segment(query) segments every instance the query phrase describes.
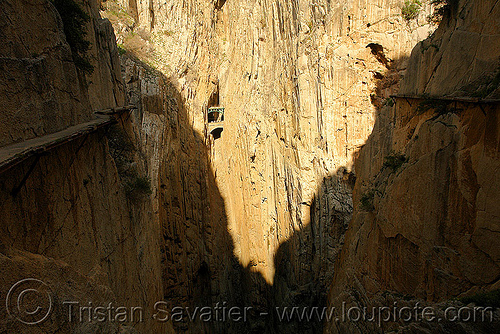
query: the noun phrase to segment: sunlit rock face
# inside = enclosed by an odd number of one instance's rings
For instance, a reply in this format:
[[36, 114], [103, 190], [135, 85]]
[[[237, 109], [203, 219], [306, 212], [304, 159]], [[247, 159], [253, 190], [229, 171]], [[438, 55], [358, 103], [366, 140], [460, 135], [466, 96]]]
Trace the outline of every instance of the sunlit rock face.
[[[434, 307], [440, 315], [459, 298], [498, 289], [498, 280], [500, 276], [498, 238], [500, 227], [498, 205], [493, 204], [498, 198], [499, 174], [499, 137], [500, 125], [498, 117], [499, 35], [498, 17], [500, 8], [494, 1], [460, 1], [452, 3], [437, 32], [414, 47], [399, 93], [405, 98], [396, 98], [394, 105], [380, 107], [374, 129], [356, 162], [357, 181], [354, 191], [354, 216], [345, 237], [345, 246], [339, 257], [329, 296], [329, 305], [338, 306], [347, 301], [348, 306], [374, 306], [398, 304], [412, 307], [417, 303]], [[465, 322], [443, 322], [440, 326], [418, 323], [406, 324], [386, 322], [382, 327], [366, 322], [355, 327], [350, 323], [329, 324], [326, 331], [344, 333], [380, 332], [396, 328], [420, 332], [432, 327], [432, 332], [444, 333], [453, 329], [468, 333], [485, 333], [498, 331], [498, 313], [493, 321]], [[398, 164], [396, 156], [404, 157]]]
[[[389, 95], [396, 92], [412, 48], [432, 30], [425, 20], [431, 9], [424, 5], [418, 17], [408, 22], [401, 16], [401, 3], [397, 1], [310, 2], [306, 1], [247, 2], [107, 1], [102, 3], [103, 15], [112, 21], [122, 53], [122, 62], [130, 96], [142, 106], [133, 131], [142, 137], [156, 194], [154, 207], [165, 238], [165, 287], [167, 296], [181, 303], [203, 300], [237, 299], [263, 309], [274, 304], [292, 304], [302, 298], [308, 303], [323, 303], [327, 289], [332, 279], [335, 259], [343, 243], [343, 236], [352, 215], [351, 190], [355, 180], [353, 159], [372, 131], [376, 116], [376, 106], [387, 102], [379, 94]], [[219, 138], [210, 134], [207, 113], [209, 107], [224, 107], [224, 126]]]

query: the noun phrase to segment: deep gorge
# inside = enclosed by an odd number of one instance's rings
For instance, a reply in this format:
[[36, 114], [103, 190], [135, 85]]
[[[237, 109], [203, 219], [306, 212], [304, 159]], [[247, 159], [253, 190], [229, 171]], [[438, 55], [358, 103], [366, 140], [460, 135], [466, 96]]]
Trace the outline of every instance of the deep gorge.
[[[86, 30], [79, 36], [89, 44], [84, 56], [92, 70], [75, 55], [75, 46], [82, 42], [69, 36], [68, 14], [50, 0], [5, 0], [0, 5], [2, 50], [0, 54], [0, 210], [2, 214], [0, 239], [1, 283], [0, 333], [493, 333], [499, 331], [500, 191], [500, 124], [498, 105], [500, 98], [500, 8], [496, 1], [402, 1], [396, 0], [238, 1], [75, 0]], [[440, 317], [446, 317], [449, 308], [489, 307], [490, 321], [384, 320], [282, 320], [284, 307], [311, 310], [365, 310], [397, 306], [411, 309], [429, 307]], [[202, 308], [227, 307], [246, 312], [237, 322], [201, 316]], [[27, 304], [21, 309], [13, 298], [28, 284], [38, 292], [19, 299]], [[212, 123], [211, 108], [223, 108], [224, 118]], [[117, 307], [130, 311], [117, 318]]]

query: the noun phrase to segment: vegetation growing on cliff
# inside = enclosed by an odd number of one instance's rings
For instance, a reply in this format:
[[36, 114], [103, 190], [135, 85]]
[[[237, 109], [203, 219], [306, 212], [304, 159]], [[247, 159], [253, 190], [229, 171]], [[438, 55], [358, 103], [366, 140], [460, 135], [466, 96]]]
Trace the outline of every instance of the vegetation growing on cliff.
[[422, 3], [418, 0], [406, 0], [401, 10], [401, 13], [404, 19], [408, 22], [417, 18], [420, 12], [422, 5]]
[[134, 199], [138, 198], [138, 197], [146, 195], [150, 195], [152, 192], [150, 179], [146, 176], [135, 176], [128, 180], [125, 184], [125, 191], [128, 197]]
[[127, 53], [127, 51], [123, 45], [124, 44], [121, 44], [117, 43], [117, 46], [119, 55], [123, 55]]
[[389, 155], [384, 158], [384, 162], [383, 166], [388, 168], [392, 170], [394, 172], [398, 170], [402, 165], [408, 161], [408, 159], [405, 155], [401, 153], [391, 152]]
[[360, 201], [361, 206], [361, 210], [370, 212], [374, 210], [375, 208], [373, 202], [375, 193], [374, 190], [370, 190], [362, 194]]
[[445, 17], [450, 15], [453, 8], [456, 8], [458, 4], [458, 0], [431, 0], [431, 4], [434, 8], [434, 10], [432, 14], [428, 16], [428, 22], [434, 24], [439, 24], [442, 20]]
[[384, 106], [394, 107], [392, 106], [394, 106], [394, 102], [393, 98], [389, 98], [391, 97], [387, 98], [386, 98], [384, 102]]
[[85, 73], [90, 74], [93, 72], [93, 67], [88, 57], [87, 52], [90, 47], [90, 42], [85, 39], [87, 33], [86, 28], [86, 24], [90, 21], [90, 17], [81, 7], [78, 3], [73, 0], [52, 0], [52, 2], [61, 16], [67, 41], [71, 48], [73, 60], [77, 68]]
[[141, 175], [134, 159], [137, 150], [129, 136], [124, 129], [119, 126], [113, 126], [107, 134], [110, 153], [113, 158], [125, 192], [128, 198], [132, 200], [136, 200], [141, 197], [152, 193], [150, 180], [147, 176]]

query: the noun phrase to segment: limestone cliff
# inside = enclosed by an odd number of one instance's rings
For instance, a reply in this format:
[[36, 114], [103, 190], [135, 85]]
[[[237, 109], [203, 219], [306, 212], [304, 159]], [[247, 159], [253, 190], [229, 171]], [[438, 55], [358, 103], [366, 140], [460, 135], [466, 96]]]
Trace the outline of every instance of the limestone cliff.
[[[417, 45], [410, 56], [408, 68], [393, 106], [379, 107], [375, 127], [356, 161], [357, 182], [354, 191], [354, 215], [345, 238], [345, 246], [337, 261], [338, 266], [329, 295], [329, 305], [339, 306], [345, 301], [352, 306], [391, 305], [395, 302], [413, 306], [418, 303], [443, 309], [457, 302], [452, 299], [498, 289], [500, 276], [497, 238], [500, 226], [498, 207], [495, 200], [498, 196], [499, 136], [498, 99], [498, 59], [499, 27], [496, 18], [500, 9], [495, 1], [469, 2], [469, 1], [450, 2], [439, 29], [430, 37]], [[445, 333], [457, 330], [474, 333], [490, 333], [498, 330], [498, 319], [491, 323], [448, 323], [433, 327], [433, 333]], [[373, 323], [364, 322], [355, 326], [351, 323], [330, 324], [326, 331], [355, 333], [387, 331], [395, 327], [394, 323], [378, 327]], [[427, 324], [398, 324], [419, 332], [431, 327]]]
[[[121, 330], [125, 333], [135, 333], [133, 326], [142, 332], [156, 332], [164, 329], [163, 324], [133, 320], [122, 324], [109, 319], [105, 322], [68, 319], [67, 302], [76, 302], [82, 305], [107, 306], [111, 302], [115, 306], [138, 307], [150, 311], [155, 300], [160, 300], [163, 292], [161, 283], [159, 229], [154, 220], [147, 220], [150, 205], [148, 197], [131, 200], [117, 171], [117, 163], [110, 154], [106, 130], [102, 129], [63, 143], [50, 150], [43, 151], [2, 172], [0, 176], [0, 211], [2, 216], [0, 228], [1, 296], [6, 299], [15, 283], [22, 279], [33, 278], [43, 281], [50, 289], [53, 313], [43, 323], [36, 326], [21, 323], [12, 312], [14, 303], [0, 309], [0, 332], [12, 333], [114, 333]], [[85, 38], [91, 43], [87, 55], [93, 70], [92, 74], [79, 68], [63, 24], [65, 11], [59, 11], [50, 0], [6, 0], [0, 4], [2, 50], [0, 56], [0, 105], [0, 144], [2, 150], [8, 149], [6, 145], [56, 132], [94, 117], [93, 111], [125, 105], [125, 92], [114, 34], [110, 21], [100, 18], [96, 2], [81, 2], [81, 7], [88, 17]], [[134, 211], [142, 207], [141, 218], [134, 217]]]
[[[370, 95], [382, 89], [375, 84], [391, 68], [387, 82], [397, 81], [412, 47], [432, 29], [424, 20], [431, 8], [426, 4], [416, 20], [408, 22], [402, 18], [400, 1], [307, 2], [303, 1], [249, 2], [108, 1], [102, 2], [103, 14], [111, 20], [116, 31], [130, 97], [139, 105], [132, 130], [142, 143], [154, 191], [154, 212], [164, 231], [165, 298], [177, 304], [198, 306], [201, 301], [214, 303], [218, 301], [240, 302], [268, 312], [275, 305], [322, 305], [333, 274], [333, 264], [352, 212], [351, 190], [354, 180], [352, 157], [371, 133], [376, 114]], [[219, 139], [209, 133], [207, 108], [216, 106], [225, 107], [224, 129]], [[279, 332], [299, 329], [275, 323], [273, 319], [256, 319], [252, 325], [255, 331]], [[193, 329], [192, 324], [180, 324], [178, 330]]]
[[1, 38], [4, 46], [0, 52], [2, 80], [1, 97], [2, 112], [0, 145], [5, 145], [60, 130], [63, 128], [89, 119], [89, 102], [71, 57], [71, 51], [63, 33], [61, 20], [55, 8], [46, 1], [4, 1], [2, 5], [2, 21]]
[[[410, 15], [404, 15], [404, 0], [293, 1], [104, 0], [79, 1], [90, 18], [84, 36], [91, 44], [86, 54], [94, 72], [82, 70], [64, 25], [64, 15], [48, 0], [8, 0], [1, 3], [0, 37], [7, 47], [0, 52], [1, 147], [57, 131], [93, 118], [92, 111], [132, 103], [137, 109], [118, 118], [118, 127], [98, 131], [30, 159], [0, 174], [0, 225], [1, 296], [7, 295], [10, 287], [27, 274], [43, 280], [54, 293], [56, 310], [42, 328], [25, 326], [1, 308], [0, 332], [153, 333], [262, 333], [430, 331], [493, 331], [491, 324], [424, 327], [392, 322], [382, 325], [356, 322], [281, 321], [273, 311], [283, 306], [373, 306], [399, 303], [446, 303], [450, 298], [498, 288], [498, 183], [498, 107], [494, 99], [498, 98], [498, 5], [493, 1], [453, 1], [438, 30], [426, 22], [433, 6], [426, 2]], [[231, 306], [252, 307], [248, 321], [199, 321], [186, 315], [179, 321], [161, 322], [151, 316], [156, 301], [184, 307], [209, 306], [224, 302]], [[69, 322], [64, 318], [63, 303], [75, 300], [83, 304], [108, 302], [145, 309], [144, 318], [121, 323]], [[210, 107], [225, 107], [222, 133], [211, 132], [208, 113]]]

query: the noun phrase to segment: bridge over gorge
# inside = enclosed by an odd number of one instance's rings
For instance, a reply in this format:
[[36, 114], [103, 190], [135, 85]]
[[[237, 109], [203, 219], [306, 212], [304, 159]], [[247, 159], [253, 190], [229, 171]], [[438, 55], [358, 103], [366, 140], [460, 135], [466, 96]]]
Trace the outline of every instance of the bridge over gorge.
[[207, 121], [208, 119], [208, 133], [212, 135], [214, 139], [217, 139], [221, 137], [221, 134], [223, 130], [224, 118], [224, 108], [222, 107], [210, 107], [208, 110]]
[[[117, 123], [117, 117], [124, 112], [137, 108], [134, 106], [126, 106], [97, 111], [95, 112], [96, 118], [88, 122], [75, 125], [60, 131], [2, 147], [0, 147], [0, 174], [29, 158], [34, 156], [39, 157], [44, 154], [53, 149], [60, 146], [97, 131], [101, 129]], [[22, 186], [31, 172], [28, 172], [18, 189]], [[38, 159], [29, 170], [32, 171]]]

